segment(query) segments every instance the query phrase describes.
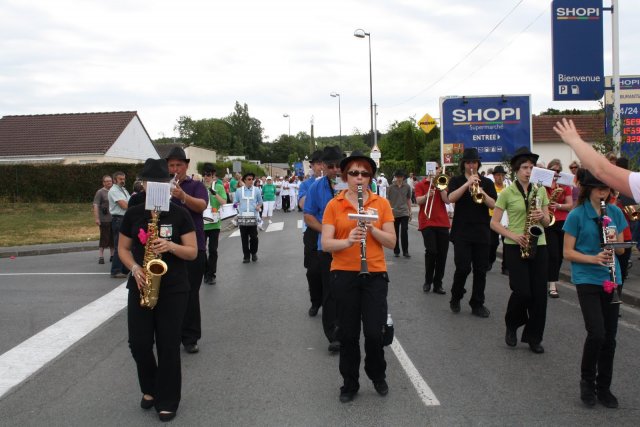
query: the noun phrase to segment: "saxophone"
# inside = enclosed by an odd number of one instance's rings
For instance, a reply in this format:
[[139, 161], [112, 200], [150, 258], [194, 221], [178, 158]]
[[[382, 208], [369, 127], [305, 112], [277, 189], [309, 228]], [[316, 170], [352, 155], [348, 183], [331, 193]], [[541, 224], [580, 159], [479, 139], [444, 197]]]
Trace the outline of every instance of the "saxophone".
[[529, 196], [529, 201], [527, 205], [527, 215], [524, 229], [526, 242], [525, 246], [521, 247], [521, 259], [531, 259], [535, 258], [537, 250], [537, 242], [539, 237], [545, 231], [537, 222], [533, 220], [533, 211], [539, 209], [539, 205], [541, 201], [537, 195], [539, 187], [540, 186], [533, 184]]
[[[564, 190], [562, 187], [558, 186], [553, 190], [549, 198], [550, 199], [550, 203], [553, 202], [557, 203], [561, 200], [559, 200], [560, 196], [564, 194]], [[549, 212], [550, 220], [548, 227], [551, 227], [555, 222], [556, 221], [555, 216], [553, 212]]]
[[145, 244], [145, 248], [143, 264], [143, 268], [145, 272], [146, 282], [141, 291], [140, 296], [140, 306], [152, 309], [156, 306], [158, 300], [160, 287], [161, 276], [167, 272], [168, 268], [166, 263], [160, 259], [162, 255], [157, 255], [152, 251], [151, 246], [158, 237], [158, 222], [160, 214], [157, 210], [151, 211], [151, 220], [148, 224], [147, 232], [148, 236]]

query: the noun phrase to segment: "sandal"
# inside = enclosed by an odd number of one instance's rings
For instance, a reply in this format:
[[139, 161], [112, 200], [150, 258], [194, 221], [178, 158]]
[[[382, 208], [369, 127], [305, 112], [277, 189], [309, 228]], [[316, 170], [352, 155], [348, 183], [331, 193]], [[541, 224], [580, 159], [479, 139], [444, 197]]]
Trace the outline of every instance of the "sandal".
[[559, 298], [559, 294], [557, 290], [558, 289], [550, 289], [548, 292], [549, 297], [554, 298]]

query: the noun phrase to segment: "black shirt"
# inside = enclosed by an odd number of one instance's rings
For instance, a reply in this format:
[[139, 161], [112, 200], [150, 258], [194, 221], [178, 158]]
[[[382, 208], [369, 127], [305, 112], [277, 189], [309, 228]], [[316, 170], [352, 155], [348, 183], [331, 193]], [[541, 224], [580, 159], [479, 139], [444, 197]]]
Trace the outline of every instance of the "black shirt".
[[[148, 224], [151, 219], [151, 212], [145, 210], [144, 203], [129, 207], [124, 216], [120, 232], [132, 240], [131, 249], [135, 262], [141, 266], [143, 265], [145, 247], [140, 241], [138, 234], [142, 228], [146, 233]], [[183, 208], [170, 202], [170, 211], [161, 213], [158, 222], [159, 238], [164, 238], [178, 244], [182, 244], [181, 236], [195, 230], [190, 214]], [[190, 288], [187, 275], [186, 261], [168, 252], [162, 254], [162, 260], [167, 263], [168, 271], [161, 277], [160, 296], [166, 293], [188, 292]], [[127, 289], [137, 290], [137, 285], [134, 278], [130, 277], [127, 284]]]
[[[489, 243], [490, 239], [490, 230], [489, 226], [490, 220], [489, 209], [484, 203], [480, 204], [474, 202], [469, 191], [465, 191], [455, 204], [455, 209], [450, 236], [451, 242], [457, 239], [480, 243]], [[480, 185], [485, 193], [494, 200], [498, 198], [493, 181], [487, 178], [481, 177]], [[452, 178], [449, 183], [448, 192], [450, 194], [464, 185], [469, 179], [463, 174]]]

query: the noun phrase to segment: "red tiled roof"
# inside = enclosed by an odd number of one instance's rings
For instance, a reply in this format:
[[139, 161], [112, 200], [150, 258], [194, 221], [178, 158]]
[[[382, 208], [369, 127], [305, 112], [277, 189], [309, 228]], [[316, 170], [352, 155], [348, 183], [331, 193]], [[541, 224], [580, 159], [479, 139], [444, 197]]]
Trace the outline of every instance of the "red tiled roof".
[[11, 156], [59, 155], [84, 154], [103, 154], [107, 152], [128, 125], [137, 114], [134, 110], [124, 112], [111, 112], [68, 114], [5, 116], [0, 119], [0, 157]]
[[553, 129], [554, 124], [564, 117], [573, 120], [580, 135], [584, 140], [591, 143], [602, 140], [604, 136], [604, 114], [591, 114], [589, 115], [572, 115], [568, 116], [562, 115], [544, 115], [538, 116], [534, 115], [532, 118], [533, 138], [533, 143], [557, 142], [561, 142], [560, 138]]

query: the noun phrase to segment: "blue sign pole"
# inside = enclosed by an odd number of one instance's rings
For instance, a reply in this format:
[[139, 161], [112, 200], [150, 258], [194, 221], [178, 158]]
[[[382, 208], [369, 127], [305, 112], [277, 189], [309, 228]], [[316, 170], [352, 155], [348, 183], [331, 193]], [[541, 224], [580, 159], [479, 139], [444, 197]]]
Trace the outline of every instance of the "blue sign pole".
[[604, 94], [603, 22], [602, 0], [553, 0], [552, 5], [553, 80], [553, 99], [559, 101], [590, 100], [599, 100]]
[[458, 164], [465, 148], [476, 148], [483, 163], [500, 163], [511, 157], [517, 149], [523, 146], [531, 147], [532, 141], [530, 99], [529, 95], [500, 95], [502, 96], [460, 97], [441, 98], [441, 149], [444, 164]]

